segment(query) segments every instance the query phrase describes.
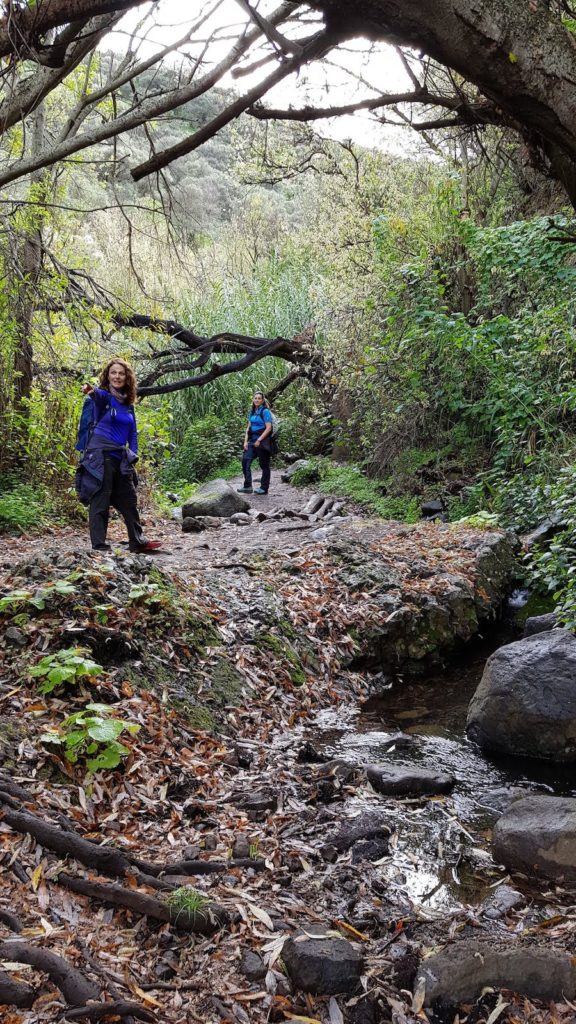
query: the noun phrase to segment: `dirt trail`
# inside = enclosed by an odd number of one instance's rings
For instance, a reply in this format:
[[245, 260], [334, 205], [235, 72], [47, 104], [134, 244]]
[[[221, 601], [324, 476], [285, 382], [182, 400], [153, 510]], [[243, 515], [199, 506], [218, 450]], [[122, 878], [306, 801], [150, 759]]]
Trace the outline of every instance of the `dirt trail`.
[[[142, 511], [142, 520], [147, 537], [162, 539], [163, 548], [149, 557], [167, 569], [185, 573], [187, 568], [220, 562], [229, 555], [240, 560], [243, 553], [266, 552], [295, 549], [310, 542], [313, 528], [295, 529], [299, 520], [286, 518], [240, 527], [224, 521], [222, 528], [207, 530], [201, 533], [182, 533], [180, 521], [167, 519], [155, 514], [149, 508]], [[7, 569], [35, 553], [41, 554], [48, 548], [57, 549], [63, 553], [85, 549], [87, 556], [91, 554], [87, 525], [48, 528], [42, 535], [16, 538], [0, 537], [0, 568]], [[282, 482], [278, 473], [273, 473], [271, 490], [268, 495], [246, 495], [251, 507], [270, 513], [278, 509], [299, 512], [315, 492], [307, 488], [297, 488]], [[113, 512], [107, 540], [121, 550], [126, 549], [126, 534], [122, 521]], [[235, 488], [242, 486], [242, 477], [231, 479], [229, 484]]]

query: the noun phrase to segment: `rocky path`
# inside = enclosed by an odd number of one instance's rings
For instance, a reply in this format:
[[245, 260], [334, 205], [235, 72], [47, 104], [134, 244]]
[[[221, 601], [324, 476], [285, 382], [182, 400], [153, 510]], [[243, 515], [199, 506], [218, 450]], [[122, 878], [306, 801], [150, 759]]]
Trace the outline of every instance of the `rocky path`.
[[[574, 917], [547, 895], [519, 893], [488, 855], [486, 838], [459, 823], [449, 791], [454, 781], [420, 774], [415, 789], [397, 791], [398, 779], [367, 771], [365, 759], [335, 760], [328, 744], [318, 744], [320, 724], [351, 721], [369, 681], [353, 660], [379, 664], [386, 650], [405, 660], [425, 657], [455, 629], [471, 631], [502, 593], [507, 571], [501, 537], [466, 530], [373, 522], [354, 516], [327, 538], [314, 540], [314, 530], [287, 530], [288, 518], [185, 535], [177, 523], [149, 518], [145, 528], [165, 541], [159, 556], [131, 558], [121, 546], [110, 556], [91, 555], [84, 530], [60, 530], [41, 538], [2, 543], [3, 594], [20, 593], [4, 610], [0, 659], [0, 991], [22, 1001], [6, 1003], [5, 1024], [46, 1024], [62, 1019], [149, 1020], [164, 1024], [273, 1024], [290, 1019], [315, 1024], [453, 1024], [453, 1020], [554, 1024], [569, 1020], [572, 977], [563, 952], [574, 933]], [[127, 740], [131, 753], [126, 765], [91, 777], [44, 745], [41, 738], [91, 697], [141, 728]], [[488, 894], [480, 907], [455, 902], [439, 911], [414, 900], [403, 882], [402, 864], [418, 857], [417, 835], [441, 870], [473, 872]], [[85, 645], [103, 664], [103, 671], [79, 686], [40, 696], [28, 667], [69, 644]], [[535, 960], [504, 961], [504, 946], [525, 933], [558, 954], [539, 964], [531, 997], [553, 998], [553, 1007], [493, 991], [471, 1005], [484, 988], [495, 988], [494, 962], [507, 964], [495, 987], [500, 988]], [[270, 495], [251, 499], [268, 513], [278, 506], [298, 512], [311, 495], [275, 481]], [[472, 976], [472, 987], [458, 991], [465, 1009], [429, 1007], [430, 991], [444, 999], [456, 976]], [[436, 965], [443, 982], [419, 970], [425, 957], [458, 941], [456, 958]], [[14, 942], [29, 945], [22, 970]], [[66, 967], [51, 965], [44, 953], [60, 956]], [[552, 975], [558, 982], [551, 996], [545, 984]], [[483, 953], [476, 940], [479, 934], [490, 940]], [[121, 526], [115, 522], [111, 537], [120, 542]], [[495, 962], [487, 955], [503, 943]]]

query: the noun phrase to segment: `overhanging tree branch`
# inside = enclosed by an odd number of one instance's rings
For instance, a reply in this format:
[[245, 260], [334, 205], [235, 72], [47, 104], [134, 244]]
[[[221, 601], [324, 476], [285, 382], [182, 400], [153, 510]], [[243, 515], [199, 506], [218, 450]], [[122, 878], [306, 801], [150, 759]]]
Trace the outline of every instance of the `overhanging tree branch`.
[[187, 139], [157, 154], [151, 159], [134, 168], [131, 173], [134, 180], [138, 181], [152, 173], [159, 171], [175, 160], [195, 150], [205, 142], [216, 135], [220, 129], [235, 119], [275, 85], [299, 69], [302, 65], [323, 55], [340, 40], [336, 33], [320, 32], [311, 37], [302, 47], [302, 53], [286, 60], [258, 85], [254, 87], [231, 104], [215, 118]]

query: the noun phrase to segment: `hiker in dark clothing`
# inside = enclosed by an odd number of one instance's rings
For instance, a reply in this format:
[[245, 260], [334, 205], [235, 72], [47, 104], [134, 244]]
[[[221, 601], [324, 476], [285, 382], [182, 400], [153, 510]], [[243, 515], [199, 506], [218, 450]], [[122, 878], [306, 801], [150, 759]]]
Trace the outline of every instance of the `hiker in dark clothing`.
[[244, 486], [237, 489], [241, 493], [253, 493], [251, 467], [252, 463], [257, 457], [262, 472], [260, 486], [253, 492], [258, 495], [268, 494], [271, 473], [270, 468], [270, 463], [272, 451], [271, 438], [273, 427], [273, 418], [267, 402], [263, 393], [258, 391], [254, 395], [244, 439], [243, 448], [242, 466], [244, 477]]
[[91, 398], [95, 407], [92, 427], [81, 462], [80, 499], [89, 504], [89, 521], [90, 535], [93, 551], [109, 551], [111, 547], [106, 541], [110, 506], [114, 507], [124, 519], [128, 532], [130, 552], [144, 553], [156, 550], [161, 546], [160, 541], [148, 541], [144, 538], [137, 508], [134, 464], [137, 460], [138, 441], [134, 406], [137, 385], [134, 371], [127, 362], [115, 357], [107, 363], [100, 376], [98, 388], [87, 383], [82, 386], [83, 393]]

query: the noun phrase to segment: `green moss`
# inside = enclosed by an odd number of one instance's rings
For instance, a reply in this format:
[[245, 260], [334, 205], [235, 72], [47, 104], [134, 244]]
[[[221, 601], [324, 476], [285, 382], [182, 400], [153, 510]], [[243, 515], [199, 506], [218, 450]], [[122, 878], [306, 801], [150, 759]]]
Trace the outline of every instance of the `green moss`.
[[219, 707], [236, 705], [242, 690], [246, 685], [245, 679], [228, 659], [222, 657], [209, 667], [210, 685], [207, 696]]
[[297, 686], [305, 685], [306, 681], [306, 674], [303, 661], [299, 655], [289, 643], [287, 640], [272, 633], [265, 633], [260, 636], [258, 640], [259, 646], [270, 651], [273, 654], [285, 665], [293, 684]]

